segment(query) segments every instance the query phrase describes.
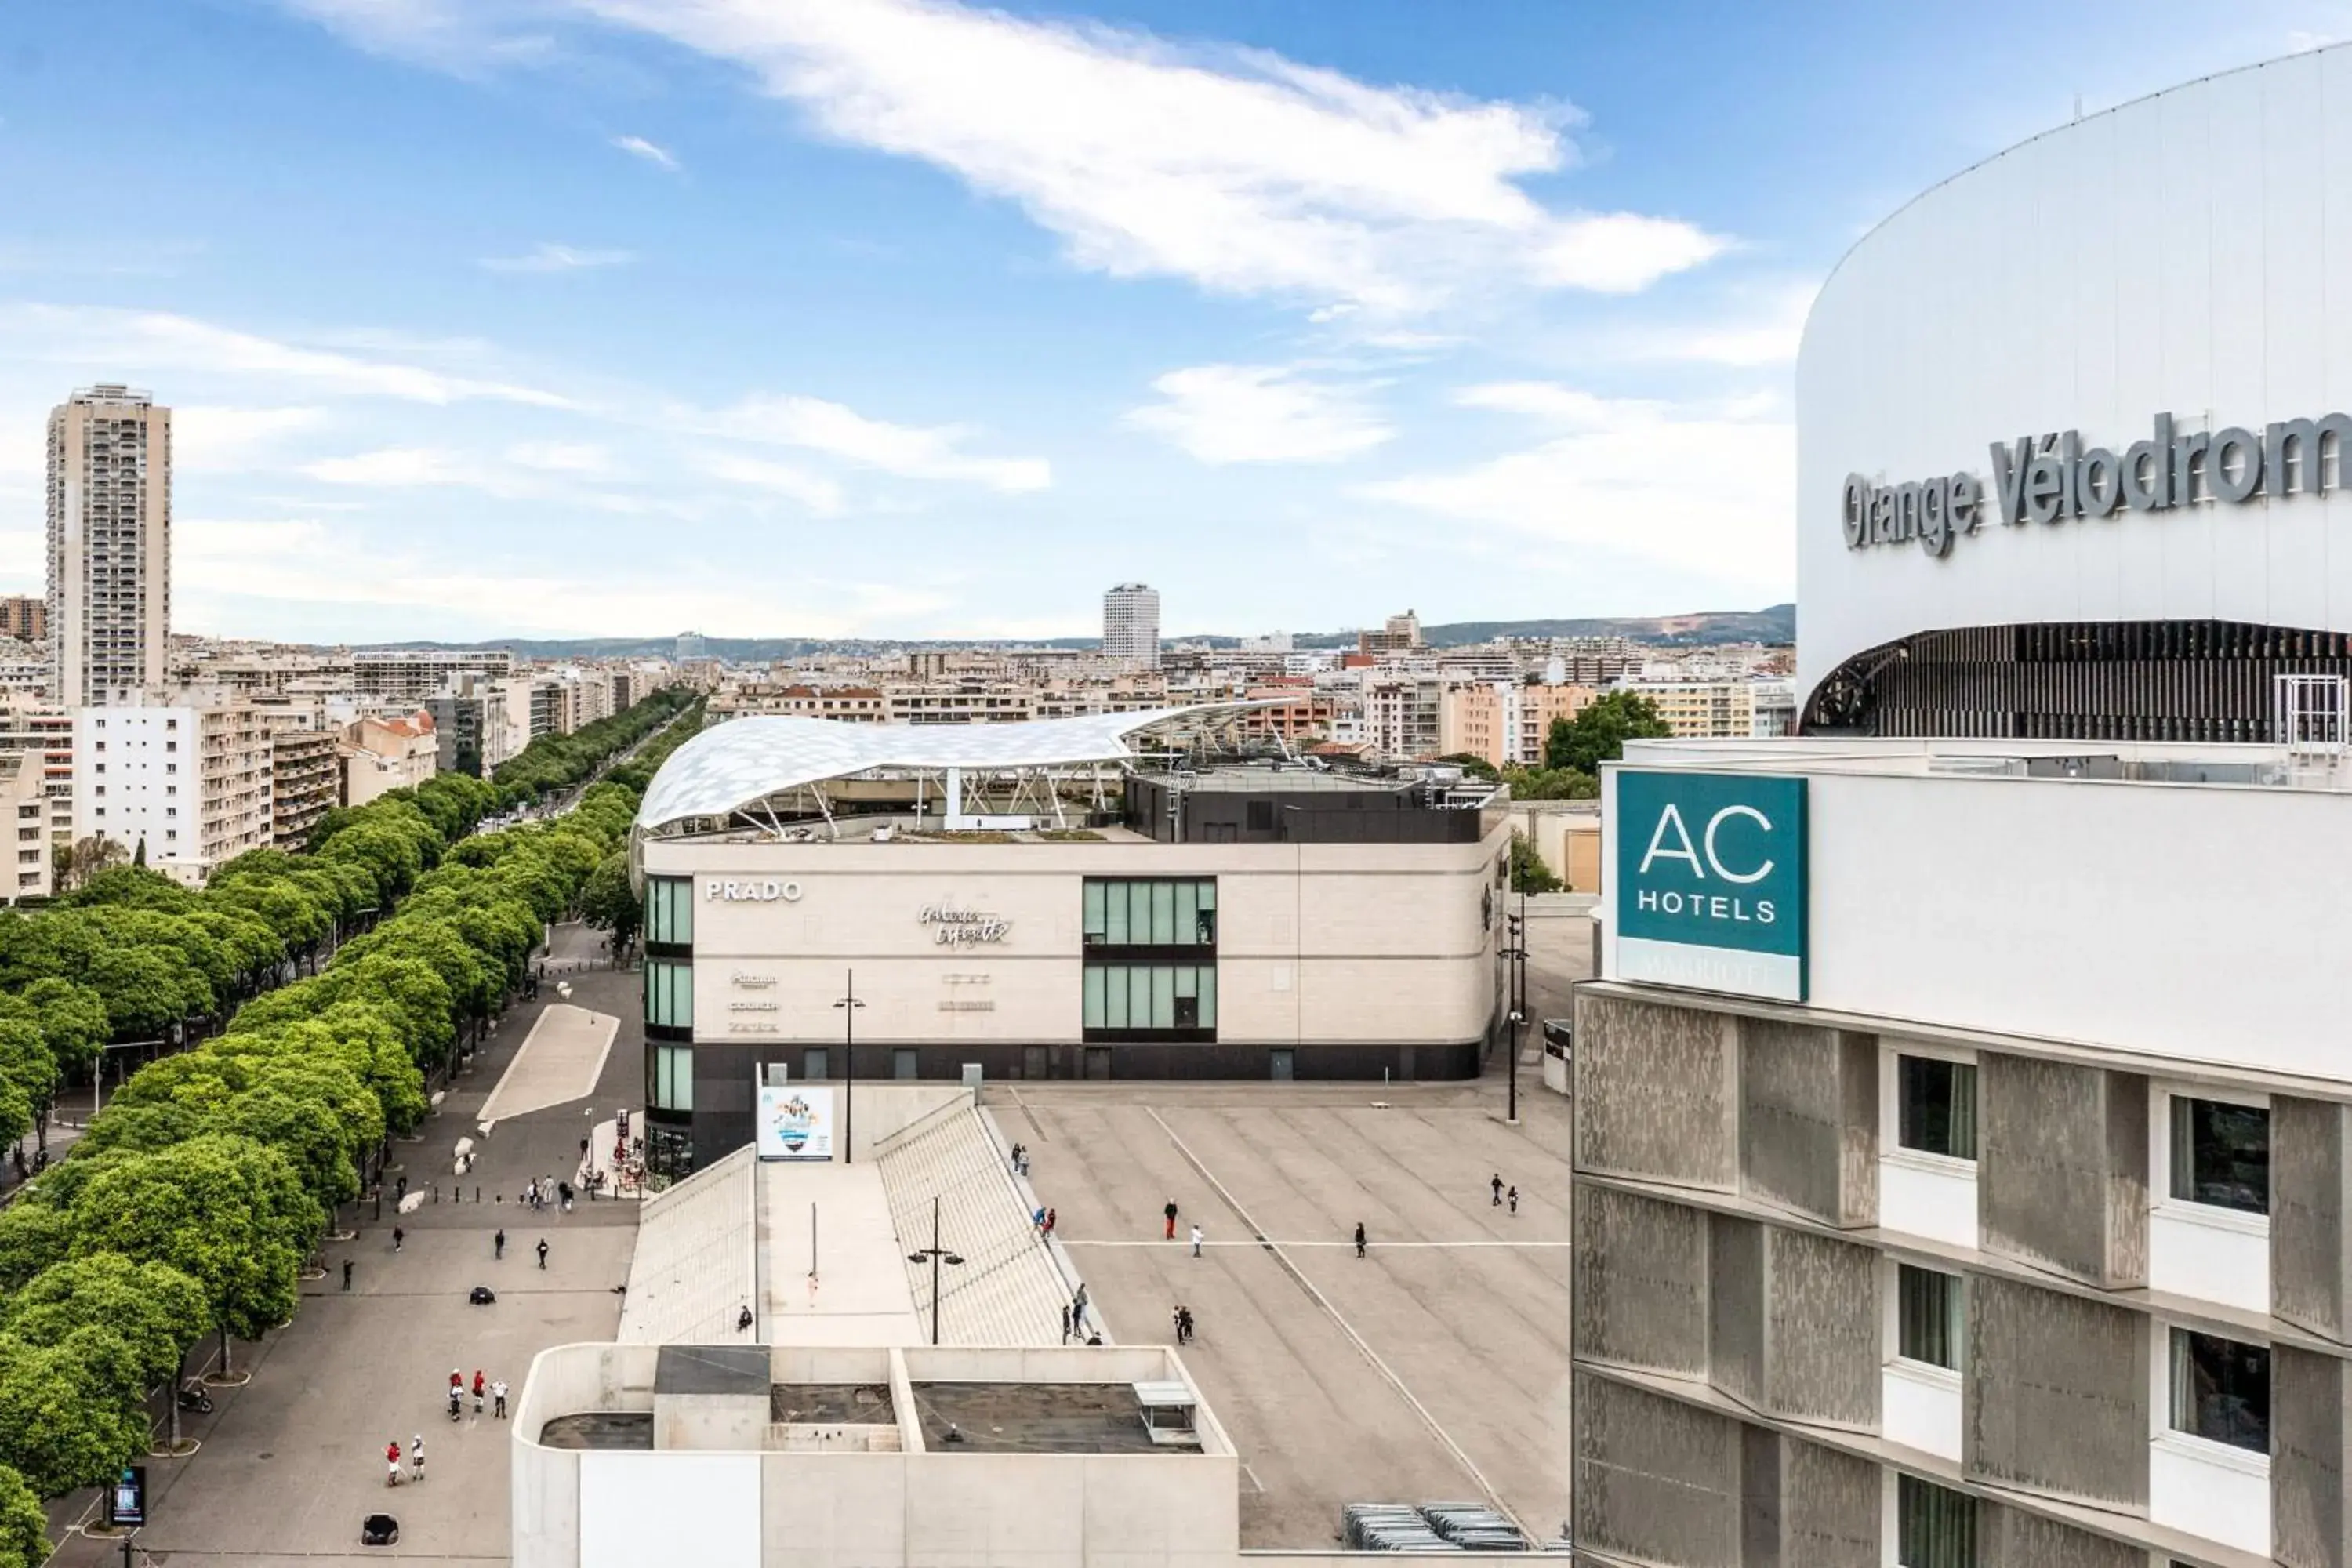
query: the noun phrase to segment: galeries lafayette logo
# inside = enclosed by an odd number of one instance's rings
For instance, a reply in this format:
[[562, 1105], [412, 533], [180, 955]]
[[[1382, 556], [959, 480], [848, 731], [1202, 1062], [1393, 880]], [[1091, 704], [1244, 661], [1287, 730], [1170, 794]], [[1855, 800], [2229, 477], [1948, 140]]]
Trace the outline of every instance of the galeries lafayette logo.
[[925, 905], [919, 912], [919, 923], [934, 929], [935, 939], [940, 944], [955, 946], [1003, 942], [1012, 922], [997, 914], [948, 904]]

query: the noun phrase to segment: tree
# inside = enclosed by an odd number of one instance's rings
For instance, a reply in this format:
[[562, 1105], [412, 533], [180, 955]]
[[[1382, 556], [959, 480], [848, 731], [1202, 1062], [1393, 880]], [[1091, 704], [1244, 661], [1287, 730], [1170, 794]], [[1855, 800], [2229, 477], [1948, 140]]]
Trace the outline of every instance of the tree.
[[254, 1339], [289, 1320], [297, 1305], [299, 1269], [323, 1231], [324, 1218], [286, 1156], [247, 1137], [212, 1133], [152, 1154], [129, 1154], [84, 1185], [72, 1203], [73, 1253], [77, 1258], [113, 1250], [135, 1260], [163, 1262], [197, 1280], [205, 1293], [211, 1323], [222, 1332], [223, 1369], [228, 1368], [230, 1335]]
[[0, 1463], [18, 1472], [38, 1496], [52, 1497], [110, 1480], [121, 1466], [145, 1448], [147, 1421], [135, 1398], [121, 1397], [121, 1385], [136, 1382], [136, 1358], [120, 1336], [100, 1326], [83, 1326], [54, 1346], [34, 1346], [0, 1334]]
[[1435, 758], [1438, 763], [1457, 766], [1472, 776], [1491, 782], [1498, 779], [1500, 775], [1496, 767], [1483, 757], [1472, 752], [1455, 752]]
[[1514, 831], [1509, 854], [1510, 885], [1514, 892], [1525, 894], [1544, 894], [1560, 890], [1563, 884], [1544, 861], [1528, 835]]
[[635, 937], [642, 920], [642, 904], [629, 879], [626, 851], [615, 850], [604, 858], [588, 879], [580, 898], [582, 916], [590, 927], [610, 931], [614, 952], [623, 951]]
[[104, 1253], [63, 1262], [44, 1270], [19, 1291], [0, 1300], [0, 1332], [38, 1348], [62, 1344], [78, 1329], [90, 1325], [105, 1326], [121, 1337], [136, 1356], [140, 1390], [176, 1381], [184, 1352], [201, 1338], [208, 1325], [204, 1293], [195, 1280], [165, 1264], [134, 1262], [117, 1254]]
[[9, 1466], [0, 1465], [0, 1568], [36, 1568], [48, 1557], [50, 1549], [46, 1534], [46, 1520], [38, 1497], [21, 1474]]
[[128, 858], [128, 851], [117, 842], [100, 835], [87, 837], [68, 845], [58, 847], [53, 855], [55, 885], [60, 892], [68, 892], [78, 889], [91, 877], [111, 867], [122, 864]]
[[1555, 719], [1546, 734], [1545, 767], [1596, 774], [1601, 762], [1621, 760], [1625, 741], [1635, 739], [1663, 738], [1672, 734], [1652, 700], [1634, 691], [1609, 691], [1569, 719]]

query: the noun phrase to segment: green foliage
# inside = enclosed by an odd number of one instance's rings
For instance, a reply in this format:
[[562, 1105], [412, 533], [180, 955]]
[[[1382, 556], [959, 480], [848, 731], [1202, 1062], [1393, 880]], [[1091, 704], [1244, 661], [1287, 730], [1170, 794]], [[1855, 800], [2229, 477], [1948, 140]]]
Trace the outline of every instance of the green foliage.
[[119, 1335], [101, 1326], [85, 1325], [54, 1346], [37, 1346], [0, 1334], [0, 1464], [18, 1472], [37, 1494], [53, 1496], [110, 1480], [119, 1468], [146, 1447], [147, 1420], [135, 1400], [121, 1397], [121, 1385], [136, 1379], [137, 1356]]
[[625, 711], [587, 725], [569, 735], [545, 735], [532, 741], [524, 751], [494, 770], [494, 782], [502, 799], [516, 802], [535, 801], [572, 787], [589, 778], [600, 764], [646, 737], [695, 701], [684, 689], [672, 688], [655, 692]]
[[1513, 892], [1526, 894], [1541, 894], [1559, 891], [1563, 885], [1559, 878], [1546, 865], [1533, 843], [1526, 835], [1514, 831], [1509, 856], [1510, 888]]
[[589, 926], [611, 931], [616, 947], [625, 945], [635, 934], [642, 920], [642, 903], [629, 879], [626, 850], [614, 850], [601, 862], [589, 879], [581, 898], [581, 916]]
[[1435, 758], [1437, 763], [1459, 767], [1471, 776], [1488, 781], [1496, 781], [1501, 776], [1496, 767], [1482, 756], [1470, 752], [1455, 752]]
[[47, 1558], [50, 1550], [46, 1534], [46, 1520], [38, 1497], [21, 1474], [9, 1466], [0, 1464], [0, 1568], [36, 1568]]
[[0, 1333], [37, 1348], [63, 1344], [76, 1330], [91, 1325], [106, 1327], [122, 1338], [137, 1359], [138, 1382], [130, 1394], [135, 1400], [150, 1388], [176, 1379], [184, 1354], [206, 1331], [208, 1320], [203, 1290], [194, 1279], [161, 1262], [136, 1263], [117, 1254], [102, 1253], [58, 1264], [44, 1271], [23, 1289], [0, 1300]]
[[1546, 769], [1565, 769], [1595, 775], [1601, 762], [1621, 760], [1625, 741], [1665, 737], [1671, 733], [1652, 700], [1634, 691], [1610, 691], [1579, 711], [1573, 719], [1555, 719], [1547, 732], [1545, 751]]
[[1570, 769], [1551, 769], [1533, 770], [1513, 768], [1505, 770], [1504, 778], [1510, 785], [1514, 800], [1598, 799], [1599, 781], [1594, 775]]

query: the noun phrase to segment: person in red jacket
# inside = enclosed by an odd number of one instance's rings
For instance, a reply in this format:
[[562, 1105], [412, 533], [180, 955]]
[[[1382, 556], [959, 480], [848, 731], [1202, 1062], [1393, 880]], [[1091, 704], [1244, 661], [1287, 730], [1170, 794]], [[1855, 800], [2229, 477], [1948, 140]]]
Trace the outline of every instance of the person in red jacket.
[[472, 1387], [475, 1413], [478, 1415], [483, 1413], [487, 1382], [484, 1372], [478, 1368], [473, 1375]]
[[387, 1486], [395, 1487], [400, 1484], [402, 1452], [401, 1446], [395, 1438], [388, 1443], [385, 1456], [388, 1463]]

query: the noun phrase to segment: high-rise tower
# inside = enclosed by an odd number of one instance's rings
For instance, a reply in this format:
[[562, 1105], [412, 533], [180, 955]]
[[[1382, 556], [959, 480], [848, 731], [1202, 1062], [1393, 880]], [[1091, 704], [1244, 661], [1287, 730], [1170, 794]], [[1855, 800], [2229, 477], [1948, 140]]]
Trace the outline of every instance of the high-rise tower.
[[47, 438], [47, 623], [55, 659], [54, 697], [70, 705], [101, 702], [117, 689], [160, 688], [165, 681], [170, 619], [171, 410], [156, 405], [149, 393], [105, 384], [80, 390], [51, 412]]
[[1156, 589], [1139, 583], [1118, 584], [1105, 594], [1102, 652], [1106, 658], [1155, 666], [1159, 656], [1160, 596]]

